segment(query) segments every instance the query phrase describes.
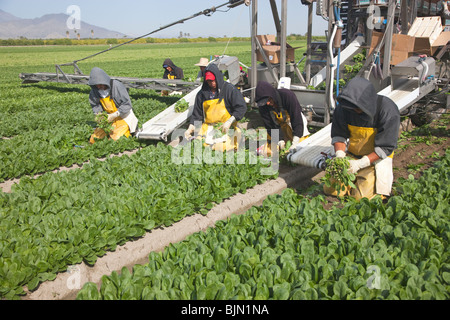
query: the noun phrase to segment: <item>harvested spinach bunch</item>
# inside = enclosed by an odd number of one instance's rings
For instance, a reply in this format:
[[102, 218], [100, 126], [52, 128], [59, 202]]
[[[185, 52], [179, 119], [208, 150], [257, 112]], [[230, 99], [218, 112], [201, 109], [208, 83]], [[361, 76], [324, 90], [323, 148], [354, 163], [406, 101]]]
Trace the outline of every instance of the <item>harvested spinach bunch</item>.
[[326, 160], [326, 164], [325, 175], [322, 179], [326, 186], [334, 188], [337, 192], [345, 191], [348, 186], [354, 188], [356, 187], [353, 182], [356, 176], [348, 171], [350, 167], [349, 159], [348, 157], [340, 158], [335, 157]]
[[100, 128], [104, 130], [107, 135], [108, 135], [113, 131], [113, 127], [111, 123], [108, 122], [108, 113], [104, 111], [100, 113], [99, 113], [95, 116], [95, 120], [97, 124], [98, 128]]
[[186, 100], [182, 99], [181, 99], [177, 101], [175, 105], [175, 112], [177, 113], [181, 113], [189, 109], [189, 104]]

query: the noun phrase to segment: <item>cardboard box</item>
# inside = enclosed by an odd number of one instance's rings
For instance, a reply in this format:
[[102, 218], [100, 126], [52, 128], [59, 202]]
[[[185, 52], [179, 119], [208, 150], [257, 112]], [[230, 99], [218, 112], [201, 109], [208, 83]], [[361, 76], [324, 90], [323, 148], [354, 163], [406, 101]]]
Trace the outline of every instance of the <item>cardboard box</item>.
[[[393, 34], [392, 41], [391, 59], [390, 64], [395, 65], [403, 61], [412, 55], [414, 47], [415, 42], [413, 37], [407, 35], [399, 34]], [[383, 37], [383, 33], [374, 31], [372, 35], [372, 39], [370, 48], [369, 52], [369, 56], [373, 54], [373, 50], [377, 47]], [[384, 44], [380, 50], [381, 57], [384, 53]]]
[[[258, 35], [256, 36], [262, 47], [267, 57], [271, 64], [275, 64], [280, 63], [281, 59], [280, 55], [281, 47], [279, 43], [275, 41], [275, 35]], [[300, 47], [293, 48], [287, 43], [286, 56], [286, 62], [295, 62], [295, 49], [300, 48]], [[259, 50], [257, 52], [257, 61], [265, 62], [263, 57]]]
[[391, 61], [391, 65], [395, 65], [403, 61], [412, 56], [414, 48], [415, 41], [414, 37], [402, 34], [393, 34], [392, 42]]
[[[446, 40], [448, 36], [447, 32], [442, 32], [443, 29], [441, 21], [441, 17], [437, 16], [431, 17], [417, 17], [414, 21], [408, 33], [409, 36], [413, 36], [415, 38], [414, 43], [414, 52], [420, 54], [425, 54], [431, 56], [435, 53], [439, 46], [446, 44]], [[445, 42], [444, 44], [441, 43]]]

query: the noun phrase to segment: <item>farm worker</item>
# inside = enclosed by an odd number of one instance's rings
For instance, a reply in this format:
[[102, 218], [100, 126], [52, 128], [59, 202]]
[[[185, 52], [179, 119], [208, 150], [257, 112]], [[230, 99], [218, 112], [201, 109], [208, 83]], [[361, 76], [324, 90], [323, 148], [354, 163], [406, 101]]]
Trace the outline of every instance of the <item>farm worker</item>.
[[200, 58], [200, 61], [194, 66], [198, 66], [200, 69], [197, 76], [196, 81], [202, 81], [205, 75], [205, 71], [206, 67], [207, 66], [209, 62], [207, 58]]
[[[117, 140], [122, 136], [128, 137], [135, 132], [138, 124], [138, 120], [133, 112], [131, 100], [125, 87], [120, 81], [111, 79], [102, 69], [95, 67], [91, 71], [88, 84], [91, 88], [89, 99], [94, 114], [96, 115], [104, 111], [108, 112], [108, 122], [112, 123], [113, 131], [109, 134], [113, 140]], [[106, 133], [102, 128], [97, 128], [91, 136], [90, 143], [94, 143], [96, 139], [102, 139], [106, 137]]]
[[[334, 111], [331, 132], [332, 143], [337, 158], [347, 156], [351, 157], [349, 172], [356, 174], [355, 188], [348, 188], [343, 192], [359, 200], [364, 197], [371, 199], [377, 194], [384, 196], [390, 196], [393, 180], [393, 155], [397, 145], [400, 123], [400, 114], [397, 106], [391, 99], [378, 94], [370, 81], [360, 77], [355, 77], [345, 87], [337, 99], [338, 105]], [[337, 195], [336, 189], [324, 186], [324, 192], [328, 195]]]
[[[226, 141], [216, 143], [211, 146], [215, 150], [227, 151], [238, 148], [241, 132], [237, 126], [237, 122], [243, 118], [247, 110], [247, 106], [241, 92], [232, 84], [224, 81], [224, 77], [216, 64], [209, 64], [205, 70], [205, 78], [201, 89], [197, 94], [189, 126], [185, 133], [185, 138], [188, 139], [194, 134], [196, 123], [202, 123], [201, 127], [198, 134], [198, 138], [204, 138], [214, 124], [222, 123], [219, 129], [227, 137]], [[234, 129], [233, 141], [229, 136], [228, 132], [232, 126]]]
[[170, 60], [169, 58], [164, 61], [163, 66], [165, 70], [163, 75], [163, 79], [182, 79], [184, 78], [184, 74], [182, 69], [178, 67], [173, 63], [171, 59]]
[[276, 89], [269, 83], [265, 81], [260, 81], [257, 85], [255, 95], [255, 100], [258, 106], [261, 117], [268, 132], [268, 142], [258, 149], [258, 154], [261, 155], [271, 156], [271, 138], [270, 134], [271, 130], [279, 129], [279, 140], [277, 146], [279, 150], [284, 149], [288, 140], [292, 143], [288, 151], [294, 151], [299, 143], [305, 139], [310, 134], [307, 128], [307, 122], [306, 118], [303, 114], [302, 109], [294, 93], [288, 89]]

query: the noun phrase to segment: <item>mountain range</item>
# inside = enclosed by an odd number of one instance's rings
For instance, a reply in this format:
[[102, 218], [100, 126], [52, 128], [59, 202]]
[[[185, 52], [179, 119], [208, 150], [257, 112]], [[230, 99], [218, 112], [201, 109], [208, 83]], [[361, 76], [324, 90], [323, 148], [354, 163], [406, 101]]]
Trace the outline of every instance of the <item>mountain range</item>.
[[122, 38], [127, 36], [125, 34], [85, 23], [81, 21], [80, 25], [80, 29], [74, 30], [76, 29], [71, 30], [68, 28], [67, 23], [69, 16], [65, 14], [48, 14], [39, 18], [31, 19], [23, 19], [15, 16], [0, 9], [0, 39], [15, 39], [23, 37], [29, 39], [55, 39], [64, 38], [77, 39], [78, 37], [83, 38]]

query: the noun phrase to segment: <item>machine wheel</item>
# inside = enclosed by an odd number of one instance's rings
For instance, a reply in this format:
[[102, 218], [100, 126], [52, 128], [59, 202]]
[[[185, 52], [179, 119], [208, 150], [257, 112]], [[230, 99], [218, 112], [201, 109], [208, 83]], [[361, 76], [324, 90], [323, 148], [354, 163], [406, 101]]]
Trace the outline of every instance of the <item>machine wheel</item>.
[[438, 109], [442, 108], [442, 105], [437, 103], [431, 103], [425, 104], [417, 103], [413, 105], [413, 108], [415, 108], [415, 113], [410, 115], [409, 118], [410, 116], [411, 121], [414, 125], [419, 127], [430, 123], [434, 120], [440, 117], [440, 112], [438, 112]]

